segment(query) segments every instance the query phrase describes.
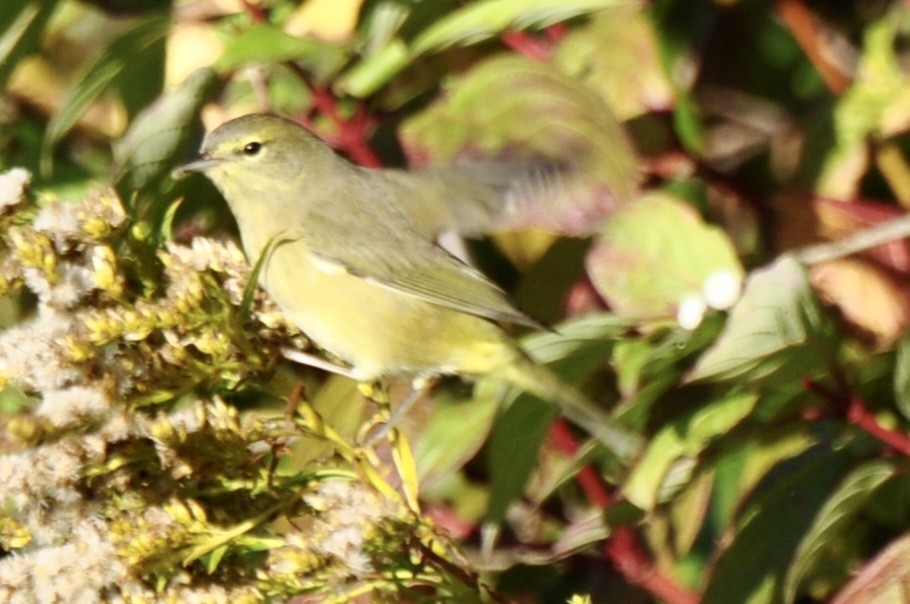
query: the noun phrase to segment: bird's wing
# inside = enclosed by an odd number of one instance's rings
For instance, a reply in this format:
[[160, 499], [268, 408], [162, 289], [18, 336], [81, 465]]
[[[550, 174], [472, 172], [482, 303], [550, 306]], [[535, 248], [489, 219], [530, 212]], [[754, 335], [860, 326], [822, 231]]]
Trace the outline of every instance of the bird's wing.
[[[528, 317], [512, 306], [504, 292], [478, 271], [457, 259], [431, 241], [417, 233], [405, 218], [385, 215], [381, 221], [366, 217], [362, 220], [350, 220], [350, 216], [332, 216], [330, 212], [309, 213], [304, 223], [295, 226], [285, 240], [299, 240], [311, 254], [324, 263], [326, 272], [342, 271], [378, 285], [442, 306], [492, 320], [541, 327], [539, 323]], [[352, 228], [352, 224], [361, 224], [370, 226]]]

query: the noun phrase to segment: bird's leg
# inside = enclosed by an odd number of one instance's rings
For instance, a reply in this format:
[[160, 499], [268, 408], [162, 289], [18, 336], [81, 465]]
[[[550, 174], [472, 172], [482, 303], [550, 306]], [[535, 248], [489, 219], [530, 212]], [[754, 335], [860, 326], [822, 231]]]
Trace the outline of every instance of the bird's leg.
[[[374, 435], [370, 436], [366, 442], [367, 446], [373, 445], [388, 434], [408, 412], [416, 402], [427, 390], [431, 382], [428, 378], [420, 377], [413, 380], [411, 384], [411, 388], [408, 394], [394, 410], [392, 411], [387, 420]], [[384, 403], [388, 406], [388, 397]]]

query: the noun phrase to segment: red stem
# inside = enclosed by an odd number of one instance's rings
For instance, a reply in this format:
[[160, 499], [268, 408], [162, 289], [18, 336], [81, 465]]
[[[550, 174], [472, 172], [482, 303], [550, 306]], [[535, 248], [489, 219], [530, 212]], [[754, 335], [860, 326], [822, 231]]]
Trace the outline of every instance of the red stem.
[[[612, 502], [612, 498], [607, 487], [593, 467], [585, 465], [576, 476], [576, 480], [590, 502], [602, 509], [606, 509]], [[569, 456], [577, 454], [578, 446], [567, 425], [564, 420], [559, 419], [551, 426], [550, 437], [557, 449]]]
[[[680, 586], [661, 573], [641, 544], [635, 531], [630, 527], [617, 527], [603, 545], [603, 552], [628, 582], [638, 586], [657, 598], [669, 604], [695, 604], [699, 601], [696, 595]], [[590, 502], [605, 510], [612, 502], [612, 498], [606, 486], [594, 468], [586, 465], [575, 477]], [[577, 454], [578, 446], [566, 423], [560, 419], [555, 422], [551, 429], [550, 435], [553, 442], [559, 450], [568, 455]]]
[[849, 403], [846, 416], [849, 422], [887, 445], [904, 456], [910, 457], [910, 439], [905, 433], [887, 428], [878, 423], [875, 417], [866, 406], [860, 397], [853, 395]]
[[550, 58], [552, 49], [551, 45], [533, 37], [522, 31], [512, 31], [503, 33], [501, 37], [502, 42], [508, 47], [518, 53], [524, 56], [537, 61], [544, 61]]
[[261, 23], [267, 20], [267, 14], [263, 8], [247, 0], [242, 0], [242, 7], [255, 23]]
[[333, 146], [347, 153], [355, 163], [367, 167], [381, 167], [382, 163], [367, 143], [367, 133], [373, 126], [375, 120], [367, 114], [362, 104], [358, 106], [354, 116], [349, 119], [343, 118], [338, 110], [337, 98], [326, 88], [316, 86], [310, 82], [309, 76], [304, 69], [291, 60], [288, 65], [300, 78], [303, 83], [308, 86], [313, 96], [313, 105], [318, 112], [326, 116], [337, 128], [337, 134]]
[[629, 527], [619, 527], [613, 531], [610, 538], [604, 542], [603, 548], [605, 553], [613, 562], [616, 567], [629, 582], [640, 587], [661, 601], [671, 604], [697, 604], [699, 600], [697, 595], [683, 588], [664, 575], [655, 567], [648, 554], [642, 547], [635, 532]]
[[910, 437], [905, 432], [885, 427], [879, 423], [862, 398], [843, 387], [839, 391], [835, 391], [812, 379], [805, 379], [803, 383], [804, 388], [828, 403], [834, 409], [846, 419], [848, 423], [856, 427], [877, 439], [895, 451], [910, 458]]

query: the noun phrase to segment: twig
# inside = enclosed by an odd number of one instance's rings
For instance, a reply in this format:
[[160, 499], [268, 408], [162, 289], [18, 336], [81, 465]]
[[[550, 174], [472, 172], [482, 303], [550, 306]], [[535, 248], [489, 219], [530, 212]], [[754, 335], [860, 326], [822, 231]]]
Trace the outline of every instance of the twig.
[[851, 84], [851, 78], [832, 59], [836, 53], [824, 45], [830, 37], [824, 26], [801, 0], [777, 0], [777, 12], [781, 20], [790, 31], [824, 81], [829, 90], [836, 94], [842, 94]]
[[795, 258], [804, 264], [811, 265], [851, 255], [863, 251], [897, 240], [910, 237], [910, 214], [908, 214], [855, 233], [847, 237], [838, 240], [805, 247], [794, 253]]

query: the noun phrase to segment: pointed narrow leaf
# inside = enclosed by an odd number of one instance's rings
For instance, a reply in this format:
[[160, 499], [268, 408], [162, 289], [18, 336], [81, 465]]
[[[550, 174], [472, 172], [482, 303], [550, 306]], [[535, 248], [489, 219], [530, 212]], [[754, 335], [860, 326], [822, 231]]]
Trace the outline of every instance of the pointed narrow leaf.
[[[487, 457], [491, 476], [490, 500], [487, 515], [489, 522], [501, 522], [509, 505], [524, 493], [525, 485], [538, 458], [540, 448], [558, 411], [556, 406], [529, 395], [523, 394], [512, 401], [507, 409], [497, 419], [490, 437]], [[612, 340], [627, 330], [628, 324], [624, 319], [605, 314], [588, 317], [558, 326], [557, 333], [536, 333], [523, 340], [523, 346], [537, 362], [549, 364], [570, 384], [577, 384], [605, 358], [612, 345]], [[477, 391], [493, 396], [503, 386], [497, 380], [486, 379], [478, 382]]]
[[757, 395], [750, 393], [735, 393], [711, 402], [687, 416], [673, 422], [662, 429], [650, 440], [648, 448], [631, 473], [623, 488], [624, 497], [643, 510], [653, 510], [656, 505], [664, 501], [684, 484], [680, 483], [678, 475], [675, 481], [670, 481], [673, 467], [681, 467], [694, 459], [716, 439], [723, 436], [751, 412], [757, 401]]
[[733, 536], [729, 545], [716, 561], [700, 604], [727, 604], [733, 602], [753, 603], [780, 602], [782, 598], [782, 584], [791, 558], [803, 536], [811, 525], [812, 519], [828, 498], [831, 490], [835, 488], [848, 462], [848, 454], [843, 451], [821, 451], [815, 450], [789, 462], [786, 474], [780, 473], [769, 490], [760, 494], [748, 509], [752, 511]]
[[215, 66], [218, 71], [231, 70], [250, 63], [277, 63], [285, 61], [294, 61], [299, 62], [315, 73], [319, 79], [333, 75], [346, 62], [348, 53], [343, 46], [332, 44], [315, 39], [294, 36], [271, 24], [261, 23], [246, 29], [238, 36], [228, 42], [222, 55]]
[[435, 484], [448, 478], [453, 472], [457, 471], [475, 455], [484, 443], [490, 433], [498, 407], [496, 396], [478, 396], [472, 400], [444, 399], [438, 395], [433, 400], [434, 409], [414, 444], [414, 455], [420, 482], [425, 489], [431, 489]]
[[833, 541], [832, 537], [847, 531], [850, 523], [861, 511], [876, 489], [895, 474], [896, 470], [892, 462], [884, 460], [876, 460], [854, 470], [846, 476], [840, 485], [832, 494], [816, 516], [811, 527], [799, 545], [784, 584], [784, 602], [795, 602], [801, 584], [807, 577], [827, 545]]
[[904, 336], [898, 344], [895, 362], [894, 379], [894, 389], [896, 404], [898, 408], [906, 419], [910, 419], [910, 334]]
[[416, 464], [410, 445], [406, 437], [399, 430], [393, 430], [391, 435], [392, 453], [393, 460], [401, 480], [401, 487], [409, 508], [416, 514], [420, 514], [419, 499], [419, 485]]
[[57, 0], [4, 0], [3, 9], [0, 13], [0, 88], [4, 88], [10, 75], [19, 63], [19, 59], [34, 51], [38, 44], [40, 35], [57, 5]]
[[116, 79], [131, 61], [162, 40], [167, 33], [170, 23], [168, 18], [156, 16], [142, 20], [115, 39], [88, 68], [86, 72], [76, 79], [76, 84], [69, 91], [59, 110], [49, 120], [41, 150], [41, 160], [42, 170], [49, 171], [52, 166], [53, 152], [57, 145], [67, 134], [79, 118], [88, 108]]
[[457, 44], [471, 44], [487, 39], [508, 29], [522, 29], [534, 27], [544, 27], [567, 19], [613, 6], [625, 6], [633, 3], [626, 0], [482, 0], [469, 4], [445, 17], [427, 29], [413, 41], [413, 52], [418, 53], [441, 49]]
[[488, 459], [491, 487], [487, 520], [494, 523], [502, 523], [509, 505], [524, 493], [525, 485], [530, 475], [532, 468], [536, 466], [539, 452], [552, 423], [558, 415], [558, 408], [528, 394], [523, 394], [516, 399], [497, 420], [489, 442]]

